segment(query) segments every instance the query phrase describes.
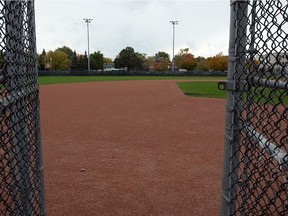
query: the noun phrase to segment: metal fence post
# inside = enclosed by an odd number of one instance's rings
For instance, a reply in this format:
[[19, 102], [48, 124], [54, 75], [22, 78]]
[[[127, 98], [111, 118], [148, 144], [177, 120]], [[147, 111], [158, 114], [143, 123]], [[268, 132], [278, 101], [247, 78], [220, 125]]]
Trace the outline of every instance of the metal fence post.
[[1, 144], [0, 149], [2, 154], [0, 154], [1, 163], [0, 182], [1, 187], [0, 194], [0, 215], [46, 215], [43, 170], [43, 164], [41, 144], [40, 129], [39, 89], [37, 77], [36, 64], [36, 41], [34, 0], [22, 0], [20, 1], [4, 1], [0, 4], [2, 17], [0, 16], [1, 24], [1, 31], [4, 35], [0, 40], [0, 50], [2, 59], [1, 70], [0, 107], [0, 134]]
[[[248, 80], [246, 90], [247, 94], [246, 111], [246, 120], [250, 123], [252, 116], [252, 108], [253, 110], [252, 103], [253, 100], [252, 95], [252, 86], [250, 82], [249, 82], [253, 77], [255, 74], [255, 53], [257, 53], [255, 49], [255, 28], [256, 12], [257, 0], [252, 0], [251, 17], [251, 21], [249, 30], [250, 34], [249, 56], [248, 55], [247, 61], [248, 65], [247, 66], [247, 72], [246, 79]], [[243, 181], [244, 185], [248, 185], [249, 178], [248, 175], [248, 169], [249, 159], [248, 155], [244, 155], [243, 179]], [[242, 199], [243, 201], [242, 206], [242, 210], [241, 214], [245, 216], [245, 208], [247, 204], [247, 198], [248, 200], [247, 193], [247, 188], [243, 189]], [[246, 133], [244, 152], [249, 151], [249, 147], [248, 147], [251, 142], [249, 138]]]
[[[230, 0], [230, 21], [229, 56], [227, 82], [227, 93], [226, 116], [225, 132], [224, 155], [223, 165], [222, 186], [222, 193], [221, 215], [232, 215], [236, 207], [235, 201], [236, 191], [239, 186], [237, 182], [237, 168], [239, 149], [241, 138], [242, 123], [238, 117], [243, 107], [242, 94], [242, 90], [244, 86], [244, 67], [246, 47], [246, 36], [247, 14], [247, 7], [249, 3], [249, 0]], [[242, 19], [237, 19], [242, 16]]]
[[38, 158], [37, 157], [38, 163], [37, 170], [39, 174], [39, 179], [38, 183], [39, 183], [38, 187], [41, 189], [40, 194], [40, 210], [39, 214], [42, 216], [46, 216], [46, 203], [45, 194], [44, 173], [44, 165], [43, 161], [41, 132], [40, 121], [40, 110], [39, 89], [38, 77], [37, 68], [37, 63], [36, 61], [37, 57], [36, 40], [36, 36], [35, 11], [35, 7], [34, 0], [28, 2], [28, 9], [30, 12], [29, 23], [30, 21], [30, 26], [33, 26], [33, 28], [30, 28], [29, 39], [30, 51], [33, 53], [35, 61], [35, 65], [34, 70], [33, 72], [35, 76], [34, 77], [33, 84], [38, 86], [34, 88], [38, 89], [37, 90], [37, 99], [32, 108], [35, 111], [33, 120], [36, 130], [36, 143], [38, 143], [38, 153], [39, 151]]

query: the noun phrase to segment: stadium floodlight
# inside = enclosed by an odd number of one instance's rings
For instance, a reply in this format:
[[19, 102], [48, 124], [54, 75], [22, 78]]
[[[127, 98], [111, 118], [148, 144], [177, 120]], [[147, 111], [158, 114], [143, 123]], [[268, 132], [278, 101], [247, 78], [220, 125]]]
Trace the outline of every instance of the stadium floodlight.
[[82, 19], [87, 23], [87, 32], [88, 46], [88, 71], [90, 71], [90, 57], [89, 42], [89, 25], [93, 19], [87, 18]]
[[170, 22], [173, 26], [173, 46], [172, 61], [172, 71], [175, 71], [175, 67], [174, 54], [175, 39], [175, 25], [178, 25], [179, 23], [179, 21], [170, 21]]

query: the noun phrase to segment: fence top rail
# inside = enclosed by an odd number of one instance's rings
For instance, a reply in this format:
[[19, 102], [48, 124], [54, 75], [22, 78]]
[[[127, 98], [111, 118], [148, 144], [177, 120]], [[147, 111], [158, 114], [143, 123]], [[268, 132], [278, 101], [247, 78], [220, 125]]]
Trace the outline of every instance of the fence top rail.
[[253, 85], [259, 86], [263, 86], [267, 87], [280, 89], [285, 90], [287, 90], [288, 88], [288, 82], [279, 80], [275, 80], [265, 79], [258, 77], [253, 77], [252, 81], [251, 79]]

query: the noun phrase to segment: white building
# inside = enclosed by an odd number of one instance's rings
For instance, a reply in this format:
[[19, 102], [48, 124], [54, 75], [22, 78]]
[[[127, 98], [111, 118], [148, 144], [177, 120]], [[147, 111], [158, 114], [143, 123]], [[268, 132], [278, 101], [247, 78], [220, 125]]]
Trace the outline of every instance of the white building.
[[273, 52], [260, 57], [259, 58], [260, 65], [259, 66], [267, 76], [272, 75], [277, 78], [278, 77], [286, 77], [284, 78], [288, 79], [288, 53], [284, 52], [280, 53]]

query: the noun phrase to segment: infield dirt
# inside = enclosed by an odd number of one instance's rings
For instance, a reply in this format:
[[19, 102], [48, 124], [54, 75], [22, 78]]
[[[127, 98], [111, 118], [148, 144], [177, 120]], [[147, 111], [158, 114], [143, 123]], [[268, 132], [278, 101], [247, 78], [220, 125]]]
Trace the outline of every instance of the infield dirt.
[[126, 215], [220, 215], [220, 191], [222, 168], [224, 133], [225, 100], [215, 99], [196, 98], [185, 96], [176, 85], [176, 81], [118, 81], [41, 86], [40, 90], [42, 139], [44, 160], [47, 214], [55, 216], [68, 215]]

